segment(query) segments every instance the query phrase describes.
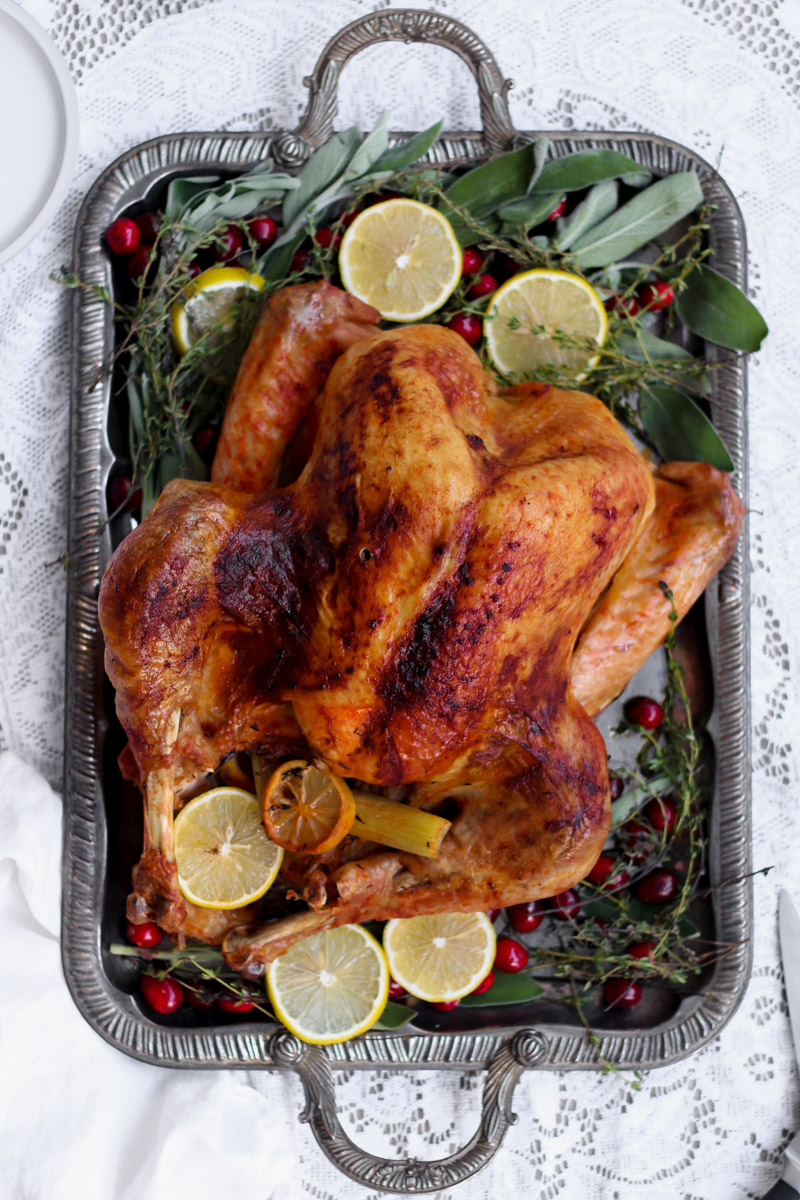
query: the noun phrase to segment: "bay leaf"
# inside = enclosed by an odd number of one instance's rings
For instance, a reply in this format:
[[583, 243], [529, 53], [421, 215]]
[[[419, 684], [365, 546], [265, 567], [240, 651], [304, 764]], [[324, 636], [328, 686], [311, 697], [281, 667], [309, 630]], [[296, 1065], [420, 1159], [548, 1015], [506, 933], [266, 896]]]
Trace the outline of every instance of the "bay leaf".
[[567, 250], [575, 240], [590, 230], [617, 208], [619, 189], [617, 181], [613, 179], [607, 179], [593, 186], [585, 197], [576, 207], [570, 215], [559, 222], [556, 240], [559, 249]]
[[447, 218], [458, 222], [458, 215], [451, 206], [463, 208], [478, 220], [494, 212], [503, 205], [525, 196], [538, 169], [535, 144], [530, 144], [494, 158], [459, 177], [446, 191], [444, 201], [440, 203], [441, 210]]
[[691, 360], [692, 355], [682, 347], [672, 342], [657, 337], [645, 329], [640, 327], [636, 334], [626, 331], [619, 333], [617, 341], [619, 350], [634, 361], [655, 364], [666, 364], [675, 383], [681, 387], [707, 397], [710, 391], [707, 373], [695, 375], [680, 371], [678, 364], [684, 360]]
[[437, 123], [408, 140], [396, 146], [387, 148], [374, 163], [374, 170], [394, 172], [401, 170], [411, 165], [424, 156], [434, 143], [441, 132], [443, 121]]
[[545, 989], [528, 975], [495, 971], [493, 984], [487, 991], [479, 995], [470, 994], [463, 998], [460, 1003], [462, 1007], [485, 1007], [501, 1005], [525, 1003], [543, 994]]
[[631, 158], [617, 151], [602, 149], [575, 152], [562, 158], [552, 160], [544, 166], [534, 188], [538, 192], [554, 192], [563, 193], [582, 189], [603, 180], [624, 177], [629, 182], [639, 179], [646, 183], [650, 173]]
[[635, 196], [613, 214], [575, 241], [572, 248], [580, 268], [601, 267], [611, 264], [665, 233], [674, 224], [694, 211], [703, 201], [702, 188], [695, 172], [682, 172], [660, 180]]
[[713, 343], [731, 349], [751, 352], [759, 349], [768, 332], [768, 327], [758, 310], [736, 285], [706, 264], [700, 264], [687, 276], [685, 289], [678, 295], [675, 305], [678, 316], [695, 333]]
[[674, 388], [651, 385], [640, 389], [638, 404], [642, 425], [664, 461], [705, 461], [723, 471], [731, 472], [734, 465], [724, 444], [708, 418], [686, 393]]
[[399, 1028], [413, 1021], [416, 1015], [416, 1010], [387, 999], [386, 1004], [378, 1020], [372, 1028], [376, 1030], [390, 1030]]

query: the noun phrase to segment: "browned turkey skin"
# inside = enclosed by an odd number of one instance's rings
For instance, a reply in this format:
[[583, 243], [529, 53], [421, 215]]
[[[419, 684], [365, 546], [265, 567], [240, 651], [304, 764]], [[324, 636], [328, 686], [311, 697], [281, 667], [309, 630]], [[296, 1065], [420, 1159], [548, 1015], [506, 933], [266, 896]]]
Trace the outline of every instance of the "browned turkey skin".
[[[606, 747], [589, 716], [612, 698], [666, 633], [669, 615], [657, 582], [666, 576], [681, 614], [732, 550], [742, 512], [725, 476], [702, 464], [670, 464], [656, 479], [615, 419], [591, 396], [530, 383], [499, 393], [464, 340], [438, 325], [371, 332], [374, 315], [328, 284], [289, 288], [270, 301], [235, 386], [223, 432], [225, 483], [172, 482], [146, 520], [119, 547], [106, 572], [99, 601], [107, 668], [145, 790], [146, 845], [128, 908], [132, 920], [156, 919], [172, 933], [221, 941], [230, 964], [255, 975], [298, 938], [336, 924], [437, 911], [476, 910], [552, 895], [585, 876], [600, 852], [610, 822]], [[454, 822], [435, 862], [348, 840], [337, 854], [286, 865], [311, 909], [260, 928], [244, 928], [251, 914], [218, 914], [188, 907], [178, 892], [170, 837], [174, 788], [217, 765], [232, 750], [257, 750], [277, 759], [301, 752], [369, 785], [411, 784], [410, 804], [447, 809]], [[267, 492], [300, 413], [312, 410], [315, 433], [309, 459], [293, 485]], [[292, 351], [292, 416], [275, 381], [288, 346]], [[654, 498], [669, 485], [682, 490], [683, 507], [668, 497], [653, 514]], [[337, 358], [319, 395], [319, 364], [324, 355]], [[624, 631], [636, 653], [605, 653]], [[258, 427], [264, 430], [263, 474], [258, 474]], [[635, 614], [649, 605], [652, 618], [643, 632]], [[237, 477], [235, 446], [240, 433], [243, 462]], [[345, 328], [337, 357], [330, 337]], [[307, 323], [299, 340], [293, 312]], [[325, 316], [307, 321], [312, 304]]]

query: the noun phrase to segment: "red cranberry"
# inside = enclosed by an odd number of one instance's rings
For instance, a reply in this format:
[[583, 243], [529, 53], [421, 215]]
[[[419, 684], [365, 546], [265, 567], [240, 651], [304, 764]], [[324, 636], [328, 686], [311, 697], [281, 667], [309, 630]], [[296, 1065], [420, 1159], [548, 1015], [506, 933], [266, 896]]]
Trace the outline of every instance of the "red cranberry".
[[463, 251], [462, 268], [462, 275], [467, 276], [477, 274], [481, 269], [483, 265], [483, 259], [480, 253], [473, 247], [468, 247]]
[[390, 979], [389, 986], [389, 999], [397, 999], [403, 997], [406, 993], [405, 989], [397, 982], [393, 979]]
[[108, 488], [108, 501], [111, 512], [126, 511], [136, 508], [141, 504], [142, 498], [141, 488], [131, 492], [132, 480], [128, 475], [116, 476], [109, 481]]
[[646, 284], [640, 289], [639, 296], [642, 306], [652, 311], [660, 311], [670, 306], [675, 298], [674, 290], [668, 283], [660, 281]]
[[656, 729], [663, 723], [665, 716], [663, 707], [656, 701], [650, 698], [640, 696], [628, 700], [624, 706], [624, 716], [629, 723], [639, 725], [645, 729], [650, 730]]
[[254, 1010], [255, 1004], [247, 1000], [239, 998], [232, 994], [224, 994], [217, 997], [217, 1005], [224, 1011], [231, 1013], [246, 1013]]
[[620, 870], [611, 878], [611, 873], [616, 864], [616, 860], [608, 855], [601, 855], [586, 877], [588, 881], [597, 886], [604, 886], [605, 890], [618, 890], [624, 887], [629, 881], [628, 873], [624, 870]]
[[147, 922], [140, 924], [128, 922], [126, 932], [126, 936], [131, 943], [140, 948], [149, 949], [159, 945], [163, 936], [162, 931], [154, 922]]
[[447, 322], [447, 327], [458, 334], [471, 346], [475, 346], [482, 336], [482, 322], [475, 315], [464, 313], [458, 313]]
[[674, 899], [678, 891], [678, 881], [674, 872], [666, 869], [658, 869], [643, 878], [636, 887], [636, 895], [639, 900], [649, 904], [664, 904]]
[[324, 249], [338, 242], [338, 239], [331, 228], [325, 226], [318, 228], [313, 237], [314, 242], [319, 246]]
[[151, 253], [154, 247], [150, 244], [143, 244], [128, 258], [128, 273], [131, 280], [136, 281], [147, 275], [154, 264], [151, 261]]
[[360, 208], [356, 208], [341, 215], [339, 219], [342, 225], [347, 228], [351, 225], [356, 218], [363, 210]]
[[311, 258], [311, 253], [309, 249], [299, 248], [294, 253], [291, 263], [291, 268], [292, 272], [303, 272], [307, 267]]
[[608, 313], [619, 312], [631, 316], [635, 316], [639, 310], [639, 304], [635, 297], [630, 296], [626, 297], [617, 294], [613, 294], [604, 301], [604, 307]]
[[439, 1011], [450, 1011], [459, 1005], [460, 1000], [456, 999], [456, 1000], [437, 1002], [433, 1002], [432, 1006]]
[[210, 448], [216, 437], [217, 430], [212, 426], [208, 426], [200, 428], [196, 431], [192, 438], [192, 443], [196, 451], [201, 455]]
[[197, 261], [191, 261], [186, 270], [190, 279], [196, 278], [198, 276], [202, 273], [202, 268]]
[[145, 212], [138, 215], [135, 220], [140, 232], [142, 241], [151, 243], [154, 242], [159, 232], [161, 224], [160, 217], [155, 212]]
[[209, 987], [200, 979], [192, 979], [191, 983], [187, 983], [184, 987], [186, 1003], [192, 1008], [205, 1011], [213, 1007], [217, 1000], [219, 993]]
[[500, 911], [499, 907], [488, 910], [486, 910], [486, 914], [490, 921], [493, 923]]
[[141, 981], [141, 991], [147, 1005], [155, 1011], [161, 1014], [169, 1014], [180, 1008], [184, 1000], [184, 990], [178, 981], [168, 976], [163, 979], [159, 979], [149, 975], [143, 975]]
[[618, 1008], [632, 1008], [639, 1004], [642, 994], [641, 986], [637, 982], [621, 978], [611, 978], [606, 981], [603, 988], [604, 999], [608, 1005]]
[[580, 903], [578, 895], [574, 889], [567, 889], [550, 899], [549, 903], [556, 916], [563, 919], [574, 918], [579, 914], [580, 908]]
[[637, 959], [649, 958], [656, 948], [656, 943], [652, 941], [645, 941], [632, 945], [629, 949], [628, 953], [633, 957]]
[[677, 806], [668, 799], [653, 799], [645, 806], [644, 813], [650, 823], [657, 832], [670, 832], [673, 828], [677, 819]]
[[217, 239], [218, 243], [215, 252], [215, 258], [221, 262], [228, 262], [234, 259], [243, 250], [243, 238], [241, 230], [235, 225], [230, 224]]
[[520, 933], [525, 933], [535, 931], [543, 920], [544, 907], [541, 901], [535, 900], [512, 905], [507, 910], [508, 919], [513, 928]]
[[495, 255], [493, 259], [493, 270], [496, 277], [505, 281], [524, 269], [521, 264], [505, 255]]
[[488, 991], [494, 985], [494, 972], [490, 971], [487, 975], [470, 994], [475, 995], [481, 995]]
[[276, 222], [269, 216], [261, 216], [250, 220], [248, 227], [252, 239], [260, 246], [269, 246], [274, 240], [276, 236], [277, 230]]
[[618, 776], [611, 775], [610, 778], [610, 793], [612, 801], [619, 799], [624, 790], [624, 784], [622, 779]]
[[548, 215], [545, 219], [549, 222], [553, 222], [563, 215], [566, 210], [567, 204], [567, 199], [565, 195]]
[[496, 951], [494, 963], [495, 968], [508, 973], [515, 973], [521, 971], [527, 964], [529, 955], [526, 948], [517, 941], [504, 935], [497, 939]]
[[139, 249], [142, 240], [140, 230], [135, 221], [124, 218], [119, 218], [110, 225], [106, 232], [106, 243], [113, 254], [120, 256], [129, 256]]
[[474, 298], [479, 298], [490, 294], [497, 290], [498, 286], [497, 280], [491, 274], [480, 274], [469, 290], [469, 295]]

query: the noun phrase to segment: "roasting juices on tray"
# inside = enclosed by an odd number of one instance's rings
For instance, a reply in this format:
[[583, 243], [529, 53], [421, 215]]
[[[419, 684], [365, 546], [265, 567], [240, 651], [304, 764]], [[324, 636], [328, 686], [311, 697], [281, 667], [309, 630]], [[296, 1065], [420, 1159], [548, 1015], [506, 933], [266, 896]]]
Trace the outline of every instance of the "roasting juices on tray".
[[[145, 518], [116, 548], [98, 602], [118, 716], [129, 739], [120, 764], [144, 793], [145, 841], [128, 902], [130, 953], [144, 958], [143, 997], [160, 1014], [188, 1005], [275, 1015], [300, 1037], [323, 1044], [413, 1020], [417, 1001], [439, 1006], [522, 1003], [548, 988], [575, 1001], [599, 986], [610, 1009], [635, 1007], [650, 980], [681, 983], [709, 960], [687, 917], [702, 867], [701, 751], [675, 650], [674, 628], [734, 550], [744, 511], [730, 483], [728, 453], [702, 409], [710, 369], [675, 340], [681, 327], [741, 351], [754, 348], [767, 331], [749, 300], [708, 266], [702, 192], [693, 173], [654, 181], [625, 155], [599, 150], [548, 161], [546, 144], [525, 147], [458, 176], [412, 167], [439, 129], [390, 150], [380, 128], [365, 139], [339, 134], [293, 179], [262, 164], [239, 182], [170, 185], [163, 214], [117, 220], [107, 236], [121, 268], [142, 250], [127, 227], [157, 231], [128, 294], [132, 467], [120, 508], [141, 485]], [[607, 747], [593, 722], [661, 643], [667, 643], [667, 695], [629, 700], [624, 725], [642, 740], [636, 769], [609, 777]], [[629, 257], [647, 243], [646, 263]]]

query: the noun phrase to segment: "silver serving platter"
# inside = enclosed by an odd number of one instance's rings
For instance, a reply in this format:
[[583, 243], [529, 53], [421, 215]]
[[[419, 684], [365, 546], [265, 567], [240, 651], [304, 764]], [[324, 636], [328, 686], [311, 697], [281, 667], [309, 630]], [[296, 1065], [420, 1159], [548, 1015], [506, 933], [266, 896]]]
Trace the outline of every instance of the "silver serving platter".
[[[114, 328], [107, 306], [82, 290], [74, 300], [69, 545], [73, 562], [68, 587], [62, 946], [65, 975], [77, 1006], [94, 1029], [111, 1044], [141, 1061], [186, 1068], [234, 1067], [297, 1070], [308, 1102], [300, 1120], [308, 1121], [324, 1152], [347, 1175], [368, 1187], [417, 1194], [455, 1185], [487, 1164], [512, 1120], [511, 1097], [517, 1079], [525, 1068], [597, 1069], [603, 1059], [622, 1068], [648, 1069], [684, 1058], [718, 1034], [735, 1010], [750, 974], [751, 949], [748, 574], [744, 541], [706, 593], [702, 621], [713, 702], [707, 724], [716, 759], [710, 826], [709, 869], [714, 938], [729, 948], [692, 993], [673, 1003], [592, 1020], [599, 1041], [595, 1049], [569, 1009], [537, 1001], [510, 1009], [463, 1009], [429, 1018], [427, 1028], [375, 1034], [324, 1049], [306, 1046], [280, 1026], [179, 1014], [158, 1021], [139, 1008], [133, 980], [103, 948], [121, 936], [126, 885], [140, 844], [141, 808], [124, 790], [113, 766], [114, 705], [104, 678], [96, 602], [100, 580], [114, 543], [126, 530], [105, 526], [108, 473], [126, 449], [110, 380], [103, 370], [114, 348]], [[75, 235], [74, 270], [88, 283], [113, 288], [112, 268], [103, 247], [103, 231], [122, 211], [159, 193], [176, 173], [243, 170], [270, 153], [287, 168], [298, 167], [332, 132], [339, 74], [351, 56], [378, 41], [426, 42], [446, 46], [464, 58], [478, 84], [483, 130], [443, 133], [426, 157], [432, 162], [460, 165], [532, 140], [540, 134], [513, 129], [505, 98], [509, 86], [488, 50], [468, 28], [440, 13], [397, 9], [359, 18], [332, 38], [307, 81], [310, 106], [295, 132], [175, 135], [150, 140], [119, 158], [100, 176], [83, 204]], [[467, 1146], [439, 1162], [381, 1160], [352, 1144], [337, 1119], [331, 1068], [487, 1069], [480, 1126]], [[715, 267], [743, 288], [747, 279], [744, 228], [735, 200], [715, 170], [691, 151], [666, 139], [633, 133], [555, 133], [548, 133], [554, 157], [597, 146], [621, 150], [657, 174], [697, 170], [707, 200], [716, 205], [710, 235]], [[734, 485], [746, 505], [746, 367], [741, 357], [714, 371], [710, 411], [735, 463]]]

